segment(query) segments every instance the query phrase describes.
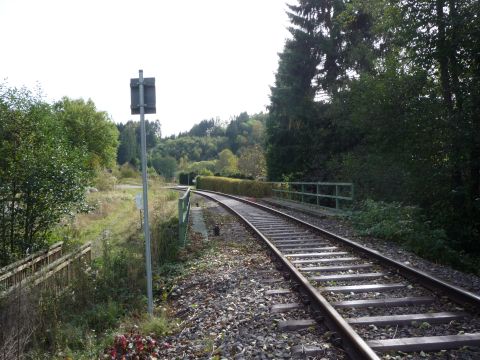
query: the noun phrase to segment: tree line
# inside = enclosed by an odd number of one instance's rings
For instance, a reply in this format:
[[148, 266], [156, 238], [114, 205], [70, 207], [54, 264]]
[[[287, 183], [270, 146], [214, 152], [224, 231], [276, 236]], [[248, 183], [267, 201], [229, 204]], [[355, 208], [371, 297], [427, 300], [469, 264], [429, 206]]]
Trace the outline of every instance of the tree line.
[[274, 85], [271, 89], [271, 100], [266, 128], [266, 150], [268, 175], [271, 180], [353, 180], [359, 197], [387, 201], [399, 201], [421, 207], [429, 222], [445, 230], [450, 245], [465, 252], [480, 253], [480, 115], [478, 108], [480, 102], [480, 19], [480, 2], [471, 0], [404, 0], [400, 1], [380, 0], [299, 0], [296, 5], [289, 5], [290, 36], [281, 52]]
[[[251, 177], [261, 177], [266, 175], [266, 164], [263, 150], [266, 115], [261, 113], [250, 116], [245, 112], [234, 117], [228, 122], [223, 122], [218, 119], [205, 119], [194, 125], [189, 131], [163, 138], [161, 136], [161, 127], [158, 121], [152, 122], [146, 121], [148, 164], [154, 168], [158, 173], [168, 179], [174, 178], [178, 172], [190, 172], [194, 174], [212, 174], [233, 175]], [[120, 165], [127, 163], [139, 169], [140, 160], [140, 129], [139, 122], [130, 121], [125, 124], [118, 124], [120, 144], [118, 149], [117, 160]]]
[[0, 267], [39, 249], [47, 243], [49, 231], [62, 219], [78, 211], [86, 210], [85, 189], [101, 169], [114, 166], [118, 142], [118, 131], [105, 112], [98, 111], [91, 100], [73, 100], [66, 97], [52, 104], [45, 102], [41, 96], [24, 89], [11, 88], [4, 84], [0, 85]]

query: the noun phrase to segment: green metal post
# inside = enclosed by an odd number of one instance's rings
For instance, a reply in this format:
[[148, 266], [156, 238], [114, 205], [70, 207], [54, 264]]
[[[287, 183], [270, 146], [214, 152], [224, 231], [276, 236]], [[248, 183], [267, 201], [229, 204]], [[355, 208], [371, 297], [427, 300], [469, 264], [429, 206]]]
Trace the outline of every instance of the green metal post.
[[319, 189], [319, 185], [317, 182], [316, 189], [316, 196], [317, 194], [316, 199], [317, 206], [319, 206], [319, 196], [318, 196], [320, 192]]
[[182, 242], [183, 224], [183, 219], [182, 202], [182, 198], [179, 198], [178, 201], [178, 210], [179, 228], [179, 240], [180, 244]]
[[305, 187], [303, 183], [301, 186], [301, 193], [302, 191], [301, 198], [301, 202], [304, 203], [304, 199]]

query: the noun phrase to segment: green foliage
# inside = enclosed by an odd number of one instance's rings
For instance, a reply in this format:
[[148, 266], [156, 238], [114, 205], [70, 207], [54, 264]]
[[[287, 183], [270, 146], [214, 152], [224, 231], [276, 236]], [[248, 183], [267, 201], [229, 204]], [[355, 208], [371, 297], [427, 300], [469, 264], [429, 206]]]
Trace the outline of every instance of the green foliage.
[[112, 172], [105, 170], [100, 170], [98, 171], [97, 171], [94, 179], [93, 180], [92, 185], [97, 189], [101, 191], [106, 191], [113, 190], [116, 183], [117, 183], [117, 179], [113, 174]]
[[240, 156], [238, 160], [238, 168], [241, 173], [247, 176], [254, 178], [262, 178], [266, 176], [266, 161], [264, 151], [259, 145], [255, 145], [247, 148], [243, 148], [240, 152]]
[[175, 159], [175, 158], [169, 156], [165, 157], [161, 157], [157, 156], [152, 158], [151, 162], [153, 167], [159, 175], [163, 176], [166, 179], [171, 179], [175, 177], [175, 173], [177, 168], [177, 163]]
[[100, 168], [114, 166], [117, 152], [118, 142], [118, 132], [116, 126], [109, 118], [107, 112], [97, 111], [95, 105], [91, 99], [87, 101], [80, 99], [74, 100], [64, 97], [60, 102], [56, 103], [54, 107], [57, 116], [64, 128], [69, 142], [75, 147], [84, 148], [88, 155], [88, 167], [92, 170], [96, 170]]
[[479, 3], [474, 1], [390, 1], [300, 0], [290, 7], [291, 35], [280, 55], [275, 84], [272, 89], [266, 135], [267, 174], [271, 180], [280, 180], [285, 176], [297, 180], [354, 181], [357, 198], [401, 202], [422, 208], [421, 214], [444, 230], [447, 236], [423, 237], [423, 242], [434, 248], [442, 244], [456, 251], [480, 255], [480, 179], [480, 117], [475, 104], [480, 103], [479, 68], [476, 55], [480, 50], [480, 42], [475, 35], [480, 28]]
[[208, 120], [203, 120], [199, 123], [194, 125], [188, 133], [191, 136], [201, 137], [214, 136], [224, 136], [225, 130], [221, 127], [219, 119], [212, 119]]
[[121, 165], [119, 169], [121, 179], [122, 178], [136, 178], [140, 176], [140, 174], [138, 170], [132, 165], [128, 163], [124, 163], [126, 164]]
[[433, 227], [431, 223], [426, 220], [420, 208], [412, 206], [406, 206], [397, 202], [386, 203], [381, 201], [377, 202], [369, 199], [362, 202], [359, 207], [358, 211], [354, 212], [351, 217], [353, 224], [362, 236], [372, 236], [378, 238], [397, 242], [423, 257], [436, 262], [450, 264], [458, 268], [474, 272], [478, 272], [477, 261], [471, 258], [461, 251], [453, 249], [448, 243], [448, 239], [444, 230], [440, 228]]
[[389, 203], [381, 202], [376, 202], [372, 200], [367, 200], [361, 203], [360, 211], [354, 213], [352, 220], [354, 225], [360, 230], [360, 234], [377, 237], [388, 240], [400, 241], [414, 234], [420, 209], [412, 206], [404, 206], [400, 203], [396, 202]]
[[152, 230], [153, 255], [155, 263], [161, 265], [175, 260], [182, 244], [179, 243], [178, 224], [178, 217], [173, 217], [167, 220], [163, 219], [157, 221]]
[[179, 161], [182, 157], [194, 162], [214, 159], [217, 155], [220, 149], [226, 148], [227, 138], [222, 136], [216, 137], [204, 137], [182, 136], [175, 139], [166, 139], [162, 141], [153, 153], [162, 156], [169, 156], [173, 157]]
[[69, 141], [61, 124], [50, 106], [26, 90], [9, 89], [0, 85], [0, 157], [0, 267], [25, 254], [27, 250], [34, 252], [45, 246], [46, 233], [64, 217], [76, 210], [83, 210], [85, 194], [84, 189], [88, 179], [84, 166], [86, 158], [83, 152], [83, 147], [74, 147]]
[[[131, 120], [124, 124], [117, 124], [117, 128], [119, 132], [119, 145], [117, 155], [117, 161], [120, 165], [128, 162], [138, 168], [141, 156], [140, 150], [141, 138], [141, 129], [140, 122], [136, 121], [131, 121]], [[161, 126], [159, 120], [151, 121], [145, 120], [146, 146], [147, 152], [159, 144], [161, 135]]]
[[137, 238], [134, 243], [128, 245], [128, 250], [114, 250], [106, 240], [103, 244], [103, 254], [92, 263], [92, 269], [88, 271], [84, 268], [75, 271], [75, 280], [71, 282], [69, 288], [58, 296], [48, 292], [43, 293], [37, 316], [40, 321], [32, 338], [33, 342], [32, 347], [38, 351], [48, 352], [48, 358], [59, 351], [67, 349], [75, 353], [95, 350], [92, 357], [98, 356], [98, 350], [104, 350], [105, 334], [108, 342], [108, 331], [116, 327], [124, 318], [128, 314], [136, 311], [140, 312], [145, 306], [144, 294], [146, 285], [144, 279], [144, 269], [142, 259], [142, 247], [133, 244], [138, 242]]
[[271, 196], [271, 184], [257, 181], [236, 179], [220, 177], [204, 176], [197, 176], [197, 188], [202, 189], [216, 191], [229, 194], [256, 197], [258, 198]]
[[217, 162], [216, 163], [216, 168], [215, 168], [217, 172], [223, 175], [227, 175], [234, 174], [238, 172], [238, 158], [234, 155], [230, 149], [224, 149], [219, 153]]
[[200, 174], [205, 171], [213, 173], [215, 171], [216, 165], [216, 160], [211, 160], [207, 161], [203, 161], [195, 162], [189, 164], [187, 169], [192, 172], [196, 172], [196, 173]]
[[146, 320], [139, 326], [141, 333], [155, 336], [156, 337], [161, 337], [166, 335], [170, 333], [172, 326], [171, 321], [162, 313], [160, 316], [152, 317]]

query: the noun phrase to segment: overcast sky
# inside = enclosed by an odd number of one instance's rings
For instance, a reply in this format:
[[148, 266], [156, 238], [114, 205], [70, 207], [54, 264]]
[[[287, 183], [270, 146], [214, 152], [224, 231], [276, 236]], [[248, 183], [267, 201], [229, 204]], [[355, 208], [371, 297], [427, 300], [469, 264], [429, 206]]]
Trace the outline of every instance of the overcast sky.
[[161, 120], [163, 134], [167, 135], [187, 130], [195, 123], [207, 118], [218, 117], [225, 121], [245, 110], [251, 113], [265, 111], [278, 63], [278, 56], [288, 35], [288, 20], [285, 13], [287, 0], [131, 0], [0, 0], [0, 81], [16, 87], [23, 86], [34, 88], [38, 82], [49, 102], [65, 96], [76, 98], [91, 98], [100, 110], [107, 111], [115, 122], [124, 122], [139, 117], [130, 115], [130, 78], [138, 77], [138, 70], [143, 68], [145, 77], [156, 77], [157, 113], [146, 118]]

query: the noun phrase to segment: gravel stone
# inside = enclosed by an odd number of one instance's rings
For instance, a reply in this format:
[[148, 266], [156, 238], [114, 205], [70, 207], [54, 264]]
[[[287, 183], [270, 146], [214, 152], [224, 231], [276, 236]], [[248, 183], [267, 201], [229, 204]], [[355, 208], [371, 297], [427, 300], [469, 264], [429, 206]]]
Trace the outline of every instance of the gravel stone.
[[[259, 241], [252, 237], [246, 229], [221, 207], [200, 197], [195, 197], [194, 202], [198, 202], [203, 209], [208, 231], [208, 238], [213, 248], [193, 263], [187, 276], [180, 278], [170, 294], [168, 302], [169, 313], [179, 321], [179, 331], [164, 338], [171, 346], [162, 352], [165, 359], [291, 359], [291, 348], [296, 345], [312, 345], [321, 346], [324, 351], [317, 357], [309, 357], [309, 359], [346, 359], [344, 351], [330, 343], [327, 330], [322, 324], [296, 332], [281, 332], [277, 326], [278, 321], [293, 319], [307, 319], [312, 317], [307, 307], [303, 306], [293, 311], [274, 314], [270, 312], [270, 306], [277, 303], [302, 302], [295, 292], [284, 295], [266, 295], [266, 290], [283, 288], [290, 289], [291, 285], [276, 268]], [[215, 236], [213, 230], [217, 224], [220, 228], [220, 236]], [[270, 279], [278, 279], [278, 282], [269, 282]]]

